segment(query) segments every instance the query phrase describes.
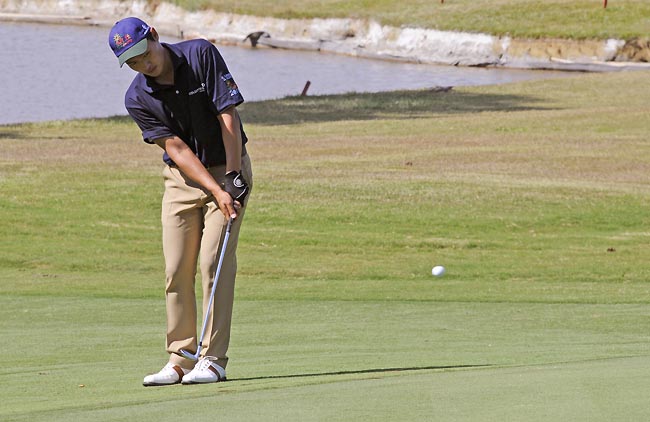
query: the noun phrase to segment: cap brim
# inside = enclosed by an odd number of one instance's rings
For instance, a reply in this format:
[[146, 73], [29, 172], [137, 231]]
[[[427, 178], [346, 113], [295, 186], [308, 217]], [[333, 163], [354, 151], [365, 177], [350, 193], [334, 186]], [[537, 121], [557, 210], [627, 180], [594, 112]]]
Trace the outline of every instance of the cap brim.
[[122, 67], [125, 62], [134, 57], [142, 54], [146, 52], [148, 44], [146, 38], [145, 38], [134, 45], [123, 53], [118, 57], [120, 67]]

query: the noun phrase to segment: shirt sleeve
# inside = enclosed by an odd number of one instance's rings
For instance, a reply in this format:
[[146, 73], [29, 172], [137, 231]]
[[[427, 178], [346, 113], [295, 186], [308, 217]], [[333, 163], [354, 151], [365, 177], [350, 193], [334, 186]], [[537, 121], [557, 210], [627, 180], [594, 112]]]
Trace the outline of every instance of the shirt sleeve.
[[141, 130], [144, 142], [151, 144], [153, 144], [154, 140], [174, 136], [173, 132], [166, 126], [152, 113], [139, 103], [134, 98], [130, 97], [128, 91], [125, 100], [125, 105], [128, 113]]
[[244, 102], [244, 99], [236, 83], [220, 53], [214, 45], [206, 41], [202, 56], [203, 67], [207, 93], [214, 106], [216, 113], [220, 114], [229, 107], [236, 106]]

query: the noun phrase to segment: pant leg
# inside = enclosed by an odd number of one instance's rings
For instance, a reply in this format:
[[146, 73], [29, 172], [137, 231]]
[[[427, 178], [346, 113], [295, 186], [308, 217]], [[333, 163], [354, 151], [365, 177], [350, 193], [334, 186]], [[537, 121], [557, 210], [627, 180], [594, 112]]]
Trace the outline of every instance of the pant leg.
[[[225, 368], [228, 362], [227, 351], [229, 346], [234, 296], [235, 281], [237, 269], [237, 260], [236, 253], [240, 229], [243, 222], [248, 197], [244, 205], [238, 212], [238, 216], [233, 223], [219, 277], [217, 284], [213, 306], [206, 331], [202, 352], [202, 356], [212, 356], [217, 358], [217, 364]], [[208, 309], [209, 298], [225, 233], [226, 219], [212, 200], [205, 205], [205, 226], [202, 237], [200, 257], [203, 292], [203, 308], [204, 316]], [[249, 156], [245, 155], [242, 159], [242, 174], [252, 190], [253, 178]], [[215, 179], [221, 183], [225, 174], [225, 167], [209, 168]]]
[[165, 259], [166, 285], [165, 294], [166, 298], [167, 326], [166, 343], [171, 362], [185, 368], [192, 369], [194, 362], [179, 355], [181, 348], [193, 352], [197, 346], [197, 312], [195, 292], [195, 281], [199, 251], [203, 226], [203, 205], [207, 196], [199, 187], [188, 182], [177, 168], [166, 167], [163, 172], [165, 184], [162, 207], [163, 251]]

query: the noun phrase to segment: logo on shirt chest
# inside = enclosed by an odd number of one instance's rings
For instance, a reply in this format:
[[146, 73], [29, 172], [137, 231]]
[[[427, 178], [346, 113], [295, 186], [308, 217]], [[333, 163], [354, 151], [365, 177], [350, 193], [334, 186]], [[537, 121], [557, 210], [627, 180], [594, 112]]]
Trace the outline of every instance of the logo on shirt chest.
[[205, 83], [202, 83], [201, 86], [193, 90], [188, 92], [188, 95], [191, 96], [201, 92], [205, 92]]

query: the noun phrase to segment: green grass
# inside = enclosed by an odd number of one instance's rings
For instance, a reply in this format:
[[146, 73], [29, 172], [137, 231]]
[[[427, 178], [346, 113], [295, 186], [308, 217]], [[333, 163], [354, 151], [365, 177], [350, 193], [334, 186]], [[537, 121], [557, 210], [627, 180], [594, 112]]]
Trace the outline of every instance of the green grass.
[[612, 0], [604, 10], [602, 0], [447, 0], [442, 4], [437, 0], [408, 0], [397, 3], [391, 0], [303, 0], [299, 2], [288, 0], [241, 0], [234, 2], [226, 2], [211, 0], [177, 0], [173, 3], [192, 10], [203, 9], [242, 14], [283, 18], [345, 18], [370, 19], [394, 26], [411, 26], [449, 30], [458, 30], [502, 35], [507, 34], [518, 37], [536, 37], [589, 38], [603, 39], [611, 37], [628, 38], [647, 35], [647, 17], [650, 13], [650, 4], [643, 0]]
[[[190, 387], [142, 388], [141, 378], [164, 364], [163, 262], [160, 244], [159, 203], [162, 192], [160, 151], [141, 142], [137, 128], [126, 118], [0, 126], [0, 188], [0, 329], [5, 338], [0, 349], [5, 360], [0, 375], [2, 421], [153, 420], [214, 420], [216, 411], [226, 420], [295, 420], [586, 421], [643, 420], [650, 410], [645, 393], [650, 385], [650, 303], [648, 226], [650, 146], [647, 140], [648, 88], [646, 72], [570, 76], [564, 79], [456, 89], [446, 93], [426, 91], [295, 98], [248, 104], [240, 107], [250, 138], [256, 183], [240, 241], [240, 263], [227, 384]], [[448, 275], [434, 279], [429, 272], [435, 263], [447, 266]]]

